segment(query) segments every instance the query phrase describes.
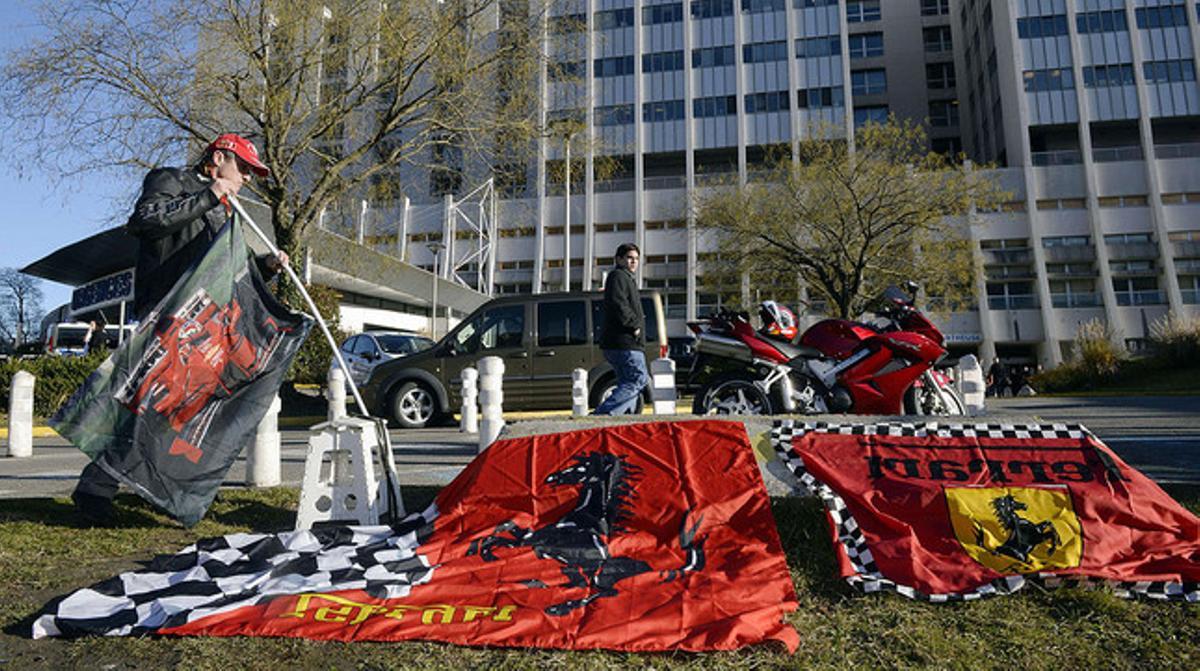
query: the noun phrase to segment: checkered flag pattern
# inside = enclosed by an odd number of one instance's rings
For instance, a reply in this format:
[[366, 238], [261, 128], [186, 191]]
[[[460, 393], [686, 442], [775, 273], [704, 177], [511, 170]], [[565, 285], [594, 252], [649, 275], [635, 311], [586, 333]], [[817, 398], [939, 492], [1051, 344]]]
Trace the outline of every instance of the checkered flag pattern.
[[810, 492], [821, 499], [828, 515], [838, 532], [837, 541], [856, 572], [846, 580], [862, 593], [895, 592], [912, 599], [936, 603], [970, 601], [991, 596], [1013, 593], [1031, 581], [1048, 588], [1063, 586], [1092, 588], [1107, 587], [1116, 595], [1125, 598], [1200, 602], [1200, 584], [1159, 581], [1114, 581], [1075, 575], [1063, 576], [1047, 572], [1003, 577], [970, 591], [958, 593], [928, 594], [886, 578], [880, 572], [859, 526], [840, 495], [807, 471], [802, 458], [792, 450], [793, 440], [808, 433], [921, 437], [930, 436], [968, 438], [976, 437], [1017, 439], [1044, 438], [1089, 438], [1101, 443], [1086, 427], [1076, 424], [974, 424], [908, 423], [848, 424], [821, 422], [797, 422], [793, 420], [776, 420], [771, 431], [771, 441], [779, 458]]
[[437, 513], [435, 506], [391, 526], [336, 526], [277, 534], [236, 534], [203, 540], [173, 555], [160, 555], [143, 571], [128, 572], [76, 592], [48, 605], [32, 626], [33, 638], [97, 634], [119, 636], [145, 634], [194, 622], [202, 618], [269, 601], [275, 597], [306, 592], [321, 593], [357, 589], [379, 599], [406, 596], [412, 586], [429, 582], [435, 569], [418, 551], [420, 543], [428, 536]]

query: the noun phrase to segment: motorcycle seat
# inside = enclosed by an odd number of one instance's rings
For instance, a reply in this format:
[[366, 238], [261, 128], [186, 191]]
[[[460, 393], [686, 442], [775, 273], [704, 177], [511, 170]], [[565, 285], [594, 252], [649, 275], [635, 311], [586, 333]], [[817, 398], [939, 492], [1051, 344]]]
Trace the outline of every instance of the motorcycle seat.
[[823, 358], [824, 354], [819, 350], [815, 348], [803, 345], [789, 344], [776, 341], [770, 343], [779, 351], [790, 359], [804, 358], [805, 359], [816, 359]]

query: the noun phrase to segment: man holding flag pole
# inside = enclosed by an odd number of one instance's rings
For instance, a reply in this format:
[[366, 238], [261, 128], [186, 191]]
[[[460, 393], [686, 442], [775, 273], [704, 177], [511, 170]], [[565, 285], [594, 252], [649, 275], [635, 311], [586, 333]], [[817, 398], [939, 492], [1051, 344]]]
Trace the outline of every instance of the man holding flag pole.
[[[230, 227], [238, 192], [253, 175], [269, 175], [252, 142], [234, 134], [223, 134], [208, 145], [199, 164], [190, 168], [160, 168], [149, 172], [126, 229], [139, 240], [133, 313], [142, 324], [136, 336], [99, 369], [52, 420], [62, 433], [94, 459], [83, 471], [72, 498], [82, 521], [93, 526], [113, 523], [112, 499], [122, 481], [156, 504], [164, 505], [175, 496], [164, 481], [151, 485], [137, 481], [139, 476], [163, 476], [161, 457], [192, 464], [197, 475], [213, 479], [201, 443], [229, 439], [253, 427], [266, 409], [244, 399], [246, 383], [257, 385], [254, 397], [275, 395], [282, 375], [308, 329], [308, 320], [279, 304], [261, 284], [287, 265], [288, 256], [279, 250], [256, 258], [251, 270], [238, 226]], [[233, 433], [221, 430], [214, 420], [225, 411], [236, 416]], [[169, 445], [154, 444], [169, 437]]]

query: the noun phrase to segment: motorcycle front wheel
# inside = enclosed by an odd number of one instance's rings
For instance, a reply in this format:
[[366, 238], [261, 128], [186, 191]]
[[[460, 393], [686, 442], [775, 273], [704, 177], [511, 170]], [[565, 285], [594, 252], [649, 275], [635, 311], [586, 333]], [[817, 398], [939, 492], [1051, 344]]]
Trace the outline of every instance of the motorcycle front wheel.
[[696, 394], [693, 405], [693, 413], [699, 415], [766, 415], [773, 414], [772, 403], [766, 394], [747, 375], [734, 374], [716, 378]]
[[906, 414], [921, 416], [961, 416], [966, 414], [965, 404], [956, 390], [952, 387], [939, 388], [930, 384], [919, 388], [914, 385], [906, 392], [904, 404]]

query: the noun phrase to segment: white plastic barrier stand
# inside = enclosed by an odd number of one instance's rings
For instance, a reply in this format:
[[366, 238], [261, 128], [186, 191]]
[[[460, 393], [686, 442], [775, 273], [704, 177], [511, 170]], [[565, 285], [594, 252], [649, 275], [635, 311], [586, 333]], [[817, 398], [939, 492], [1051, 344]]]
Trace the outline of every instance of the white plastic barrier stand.
[[676, 414], [676, 403], [675, 362], [668, 358], [658, 358], [651, 362], [650, 370], [651, 376], [651, 396], [653, 400], [653, 411], [655, 415], [666, 414]]
[[462, 402], [460, 426], [460, 431], [466, 433], [477, 433], [479, 429], [479, 423], [477, 402], [478, 398], [478, 372], [475, 368], [467, 367], [461, 373], [461, 392]]
[[35, 376], [27, 371], [21, 370], [14, 374], [11, 384], [9, 410], [9, 430], [6, 457], [26, 458], [32, 456], [33, 416]]
[[959, 362], [959, 384], [968, 415], [974, 416], [982, 414], [984, 410], [986, 388], [982, 368], [977, 358], [973, 355], [964, 355]]
[[[390, 508], [387, 481], [398, 483], [390, 445], [383, 432], [384, 444], [380, 444], [381, 433], [375, 421], [356, 417], [344, 417], [312, 427], [306, 460], [296, 524], [296, 530], [311, 528], [314, 523], [326, 521], [353, 522], [363, 525], [376, 525]], [[403, 516], [404, 512], [397, 483], [396, 495], [397, 499], [393, 519]], [[381, 471], [384, 479], [377, 477]]]
[[503, 411], [503, 395], [502, 384], [505, 367], [502, 359], [498, 357], [486, 357], [478, 361], [479, 379], [479, 401], [481, 416], [479, 436], [479, 452], [483, 451], [497, 439], [504, 426]]
[[335, 366], [330, 369], [327, 380], [326, 397], [328, 401], [328, 419], [332, 421], [347, 416], [346, 409], [347, 398], [345, 374], [341, 367]]
[[573, 416], [577, 417], [586, 416], [588, 413], [588, 370], [581, 368], [573, 369], [572, 376], [572, 410]]
[[281, 402], [277, 393], [273, 398], [268, 410], [258, 425], [253, 444], [247, 458], [246, 467], [248, 484], [253, 487], [271, 487], [281, 484], [281, 440], [278, 428], [278, 417], [281, 407]]

